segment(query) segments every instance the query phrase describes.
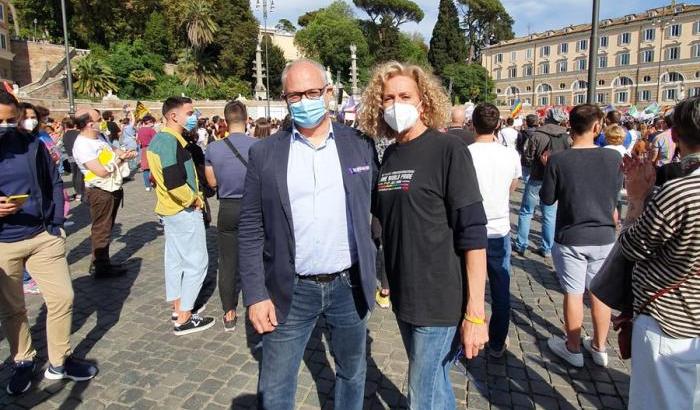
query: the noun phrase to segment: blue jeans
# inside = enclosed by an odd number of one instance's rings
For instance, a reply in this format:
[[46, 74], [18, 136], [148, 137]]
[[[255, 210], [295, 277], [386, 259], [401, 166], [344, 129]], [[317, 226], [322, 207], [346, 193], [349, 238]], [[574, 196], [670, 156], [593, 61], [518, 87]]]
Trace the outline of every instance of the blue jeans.
[[206, 235], [202, 212], [190, 209], [186, 209], [174, 215], [162, 217], [164, 229], [165, 244], [164, 259], [164, 264], [166, 291], [166, 301], [171, 302], [180, 298], [180, 311], [191, 311], [198, 296], [207, 273], [208, 265], [208, 255], [206, 243]]
[[522, 179], [526, 185], [529, 180], [531, 171], [531, 168], [527, 166], [522, 166]]
[[458, 347], [459, 338], [455, 336], [457, 327], [427, 327], [415, 326], [397, 319], [398, 324], [409, 361], [408, 402], [410, 410], [427, 410], [456, 409], [456, 402], [449, 375]]
[[262, 358], [258, 386], [259, 400], [262, 410], [281, 410], [294, 408], [298, 372], [305, 349], [319, 317], [324, 317], [330, 333], [330, 344], [336, 367], [336, 377], [334, 407], [338, 409], [359, 410], [363, 408], [366, 373], [366, 337], [369, 312], [363, 307], [358, 309], [356, 301], [360, 302], [359, 306], [364, 306], [359, 279], [351, 279], [350, 273], [344, 272], [331, 282], [322, 283], [296, 278], [290, 311], [284, 322], [279, 324], [273, 332], [263, 335], [262, 348]]
[[142, 171], [142, 173], [143, 181], [146, 188], [148, 188], [152, 187], [152, 182], [151, 184], [150, 178], [151, 174], [150, 169], [146, 169]]
[[508, 332], [510, 317], [510, 293], [509, 288], [510, 284], [511, 264], [511, 247], [509, 235], [501, 238], [489, 238], [487, 252], [487, 269], [489, 281], [491, 300], [491, 317], [489, 323], [489, 346], [494, 350], [500, 351], [503, 348]]
[[551, 254], [551, 250], [554, 243], [554, 236], [556, 219], [557, 205], [545, 205], [540, 202], [539, 194], [542, 184], [541, 180], [534, 180], [530, 179], [526, 185], [519, 214], [517, 236], [515, 241], [515, 245], [518, 250], [526, 250], [528, 246], [528, 238], [530, 230], [531, 220], [537, 205], [539, 205], [542, 216], [542, 245], [540, 249], [547, 255]]

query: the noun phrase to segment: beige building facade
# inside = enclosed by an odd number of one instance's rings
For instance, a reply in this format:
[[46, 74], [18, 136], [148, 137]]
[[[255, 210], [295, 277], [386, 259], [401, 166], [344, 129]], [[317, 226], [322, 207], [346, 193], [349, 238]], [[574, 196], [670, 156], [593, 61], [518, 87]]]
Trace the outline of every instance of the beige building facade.
[[302, 57], [302, 53], [296, 46], [294, 42], [295, 34], [269, 27], [266, 29], [261, 26], [259, 30], [259, 41], [261, 41], [264, 34], [271, 36], [272, 44], [276, 45], [283, 51], [285, 59], [288, 61], [296, 60]]
[[589, 61], [591, 24], [577, 25], [509, 40], [486, 48], [482, 54], [482, 63], [495, 83], [495, 91], [500, 105], [510, 106], [517, 97], [527, 106], [574, 105], [586, 102], [588, 68], [590, 63], [598, 66], [595, 101], [602, 105], [628, 106], [632, 105], [645, 106], [654, 102], [664, 105], [671, 105], [685, 97], [700, 96], [700, 5], [677, 4], [617, 18], [601, 20], [598, 39], [599, 49], [595, 61]]
[[7, 0], [0, 0], [0, 80], [6, 80], [11, 83], [12, 81], [12, 62], [14, 55], [11, 50], [11, 41], [9, 27], [9, 16], [10, 10]]

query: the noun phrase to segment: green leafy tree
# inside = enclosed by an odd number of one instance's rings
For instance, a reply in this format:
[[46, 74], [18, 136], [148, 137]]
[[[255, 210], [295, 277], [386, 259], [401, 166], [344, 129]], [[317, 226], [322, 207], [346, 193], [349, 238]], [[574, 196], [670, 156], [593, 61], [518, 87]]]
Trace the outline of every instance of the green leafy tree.
[[512, 26], [514, 22], [499, 0], [458, 0], [463, 17], [463, 27], [465, 28], [470, 61], [480, 61], [481, 52], [484, 47], [497, 43], [504, 40], [511, 40], [514, 36]]
[[480, 64], [472, 63], [473, 64], [455, 63], [444, 67], [442, 75], [448, 85], [451, 80], [452, 84], [452, 94], [453, 98], [458, 98], [458, 101], [465, 101], [470, 100], [474, 102], [490, 102], [494, 101], [495, 97], [492, 93], [494, 85], [487, 72]]
[[143, 41], [148, 50], [162, 57], [167, 61], [172, 61], [175, 54], [176, 46], [176, 40], [173, 31], [168, 25], [163, 13], [155, 10], [149, 17], [143, 36]]
[[382, 62], [401, 59], [399, 26], [410, 21], [418, 23], [424, 18], [424, 12], [416, 3], [410, 0], [353, 0], [355, 6], [363, 10], [371, 19], [362, 23], [370, 48], [375, 51], [376, 62]]
[[142, 98], [148, 96], [153, 92], [157, 79], [156, 74], [149, 69], [144, 69], [131, 72], [129, 75], [128, 80], [130, 82], [133, 89], [133, 93], [130, 97]]
[[215, 86], [219, 85], [219, 77], [217, 73], [217, 65], [211, 58], [211, 56], [200, 52], [195, 49], [187, 49], [182, 51], [177, 63], [177, 75], [183, 82], [185, 86], [193, 85], [198, 87]]
[[399, 53], [400, 57], [399, 60], [422, 66], [427, 68], [431, 65], [428, 60], [428, 48], [422, 35], [419, 33], [408, 34], [404, 33], [400, 33], [399, 40]]
[[217, 31], [211, 51], [215, 58], [222, 76], [232, 76], [248, 82], [252, 78], [253, 70], [253, 63], [255, 55], [255, 50], [258, 40], [259, 24], [252, 13], [249, 0], [214, 0], [214, 7], [216, 11], [214, 18], [221, 29]]
[[325, 8], [321, 8], [321, 9], [310, 11], [304, 14], [299, 17], [297, 22], [300, 27], [306, 27], [315, 17], [318, 13], [324, 10], [325, 10]]
[[278, 30], [288, 32], [288, 33], [292, 33], [296, 32], [296, 28], [294, 24], [290, 21], [287, 19], [280, 19], [275, 27]]
[[[156, 76], [162, 75], [163, 71], [164, 59], [160, 56], [149, 51], [143, 40], [137, 40], [133, 42], [125, 41], [112, 44], [108, 51], [100, 47], [92, 47], [94, 51], [90, 54], [103, 60], [105, 64], [109, 66], [116, 78], [117, 85], [119, 86], [119, 96], [124, 98], [145, 96], [148, 89], [149, 81], [146, 81], [149, 72]], [[137, 73], [134, 77], [131, 75]]]
[[445, 67], [451, 64], [467, 62], [468, 52], [465, 41], [464, 33], [460, 26], [458, 12], [453, 0], [440, 0], [438, 18], [433, 30], [428, 55], [428, 59], [434, 69], [435, 73], [441, 75]]
[[326, 8], [318, 10], [308, 24], [297, 32], [295, 42], [305, 55], [318, 61], [325, 66], [330, 66], [332, 72], [348, 73], [350, 62], [350, 53], [349, 46], [354, 43], [357, 47], [358, 66], [361, 72], [365, 72], [371, 63], [368, 44], [364, 34], [350, 7], [342, 1], [336, 1]]
[[100, 60], [91, 56], [78, 60], [73, 73], [75, 81], [75, 88], [78, 93], [84, 95], [91, 97], [99, 97], [105, 95], [110, 91], [117, 92], [118, 88], [115, 75], [107, 64]]
[[[37, 37], [41, 37], [41, 33], [45, 30], [49, 33], [50, 39], [54, 40], [62, 37], [63, 32], [62, 30], [61, 9], [60, 2], [56, 1], [36, 0], [12, 0], [18, 15], [14, 17], [19, 19], [20, 31], [17, 35], [28, 38], [34, 37], [34, 19], [38, 20], [36, 28]], [[70, 2], [66, 4], [68, 11], [72, 12], [72, 6]]]
[[212, 0], [190, 0], [185, 2], [179, 1], [176, 2], [177, 8], [181, 9], [182, 17], [181, 26], [185, 26], [188, 40], [192, 47], [197, 48], [201, 48], [213, 42], [215, 34], [219, 30], [219, 26], [213, 17], [214, 12]]
[[264, 54], [265, 47], [267, 44], [269, 79], [270, 90], [269, 90], [271, 98], [276, 98], [281, 95], [282, 91], [281, 79], [281, 75], [286, 65], [287, 61], [282, 50], [277, 46], [273, 44], [270, 36], [266, 34], [263, 38], [261, 46]]

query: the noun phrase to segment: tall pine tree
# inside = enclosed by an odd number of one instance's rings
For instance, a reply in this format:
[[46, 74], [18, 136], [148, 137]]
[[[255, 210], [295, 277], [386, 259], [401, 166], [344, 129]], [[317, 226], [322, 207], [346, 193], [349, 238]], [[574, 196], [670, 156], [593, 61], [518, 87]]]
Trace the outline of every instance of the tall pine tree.
[[428, 57], [429, 61], [433, 67], [436, 74], [441, 75], [445, 66], [456, 63], [465, 63], [468, 57], [468, 51], [463, 30], [460, 27], [458, 12], [453, 0], [440, 0], [438, 18], [433, 30]]

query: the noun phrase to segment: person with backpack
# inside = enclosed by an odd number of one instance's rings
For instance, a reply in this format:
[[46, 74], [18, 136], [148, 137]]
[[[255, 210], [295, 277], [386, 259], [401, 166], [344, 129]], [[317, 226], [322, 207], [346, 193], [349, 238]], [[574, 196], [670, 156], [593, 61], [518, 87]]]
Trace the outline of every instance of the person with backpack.
[[527, 249], [531, 222], [535, 209], [539, 204], [542, 215], [542, 243], [537, 253], [544, 258], [550, 258], [554, 240], [556, 209], [556, 204], [548, 205], [540, 202], [539, 193], [542, 186], [545, 168], [550, 155], [571, 148], [571, 141], [567, 131], [562, 125], [569, 119], [567, 113], [556, 107], [548, 110], [544, 125], [534, 131], [530, 140], [530, 156], [532, 160], [530, 177], [526, 185], [519, 213], [517, 235], [513, 245], [514, 251], [524, 258]]
[[534, 157], [534, 153], [532, 149], [532, 144], [531, 139], [538, 126], [538, 118], [536, 114], [528, 114], [525, 119], [525, 128], [520, 131], [516, 143], [516, 150], [519, 152], [522, 169], [522, 179], [527, 185], [529, 178]]

